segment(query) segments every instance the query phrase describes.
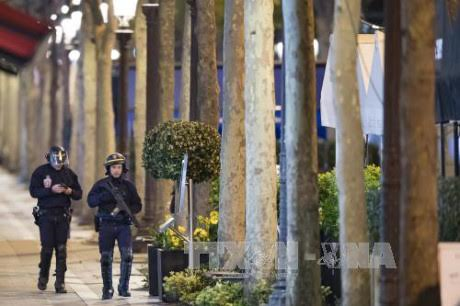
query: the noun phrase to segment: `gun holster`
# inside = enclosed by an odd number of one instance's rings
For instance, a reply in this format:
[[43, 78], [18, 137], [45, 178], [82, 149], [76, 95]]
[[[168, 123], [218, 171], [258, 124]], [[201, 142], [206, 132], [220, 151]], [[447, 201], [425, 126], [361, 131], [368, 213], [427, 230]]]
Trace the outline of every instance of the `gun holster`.
[[40, 215], [40, 210], [39, 206], [34, 206], [33, 209], [32, 214], [34, 218], [34, 223], [38, 226], [41, 213]]

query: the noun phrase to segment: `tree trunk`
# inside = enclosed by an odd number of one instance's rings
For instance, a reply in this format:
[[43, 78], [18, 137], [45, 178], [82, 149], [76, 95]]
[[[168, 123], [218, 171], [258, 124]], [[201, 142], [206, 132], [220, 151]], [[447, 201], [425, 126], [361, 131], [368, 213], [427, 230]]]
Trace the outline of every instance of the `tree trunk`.
[[286, 174], [287, 190], [287, 218], [288, 222], [287, 251], [288, 262], [297, 261], [298, 267], [288, 268], [286, 305], [321, 305], [320, 284], [320, 268], [315, 259], [319, 257], [320, 242], [319, 223], [319, 205], [317, 179], [318, 170], [317, 153], [316, 98], [316, 70], [313, 43], [314, 35], [313, 1], [291, 0], [283, 2], [284, 33], [285, 41], [285, 64], [286, 115], [285, 136], [287, 170]]
[[[79, 81], [78, 77], [80, 72], [79, 71], [79, 66], [78, 62], [70, 61], [68, 71], [68, 96], [69, 102], [72, 125], [72, 133], [70, 137], [70, 143], [69, 158], [71, 167], [75, 172], [79, 166], [78, 163], [78, 148], [80, 140], [78, 138], [78, 132], [81, 127], [84, 123], [83, 110], [80, 106], [79, 99]], [[81, 179], [79, 176], [79, 180], [81, 184]], [[79, 120], [83, 120], [80, 123]]]
[[276, 162], [275, 158], [274, 77], [273, 73], [274, 61], [274, 49], [273, 0], [253, 0], [246, 1], [244, 9], [245, 15], [245, 76], [251, 76], [245, 79], [245, 91], [246, 169], [246, 250], [245, 254], [246, 270], [249, 276], [246, 280], [246, 295], [258, 280], [271, 278], [274, 269], [276, 250]]
[[111, 0], [108, 1], [109, 6], [107, 23], [103, 23], [97, 0], [92, 0], [91, 2], [93, 21], [94, 36], [96, 45], [97, 76], [96, 99], [97, 103], [96, 108], [97, 121], [96, 130], [96, 177], [104, 176], [105, 171], [103, 164], [107, 155], [115, 151], [116, 146], [115, 143], [114, 117], [112, 90], [112, 65], [111, 52], [115, 44], [115, 38], [116, 20], [113, 14], [113, 6]]
[[47, 77], [49, 77], [49, 73], [46, 69], [49, 62], [45, 56], [48, 46], [47, 44], [42, 44], [37, 50], [33, 60], [20, 71], [21, 85], [22, 85], [20, 95], [22, 102], [22, 107], [25, 112], [23, 115], [24, 128], [26, 136], [23, 140], [22, 147], [23, 151], [27, 153], [21, 156], [23, 168], [21, 172], [24, 179], [28, 182], [31, 174], [38, 165], [45, 163], [44, 154], [49, 150], [49, 119], [46, 115], [49, 111], [49, 88], [47, 91]]
[[[223, 126], [221, 152], [221, 162], [219, 204], [219, 217], [218, 240], [222, 242], [244, 242], [245, 236], [245, 189], [240, 187], [245, 185], [245, 142], [244, 117], [244, 0], [226, 0], [225, 5], [224, 38], [224, 71]], [[220, 264], [224, 267], [229, 257], [225, 252], [224, 248], [219, 248]]]
[[10, 80], [11, 81], [10, 94], [10, 101], [12, 104], [13, 109], [13, 113], [11, 129], [12, 138], [11, 145], [11, 171], [16, 173], [19, 169], [20, 144], [20, 135], [22, 127], [20, 124], [20, 114], [19, 91], [20, 90], [19, 83], [19, 78], [16, 76], [12, 76]]
[[142, 158], [143, 146], [146, 130], [146, 92], [147, 82], [146, 84], [147, 68], [146, 58], [147, 56], [147, 28], [145, 15], [142, 12], [142, 1], [139, 1], [138, 4], [135, 22], [134, 41], [136, 49], [136, 66], [135, 99], [134, 141], [135, 148], [134, 150], [135, 166], [134, 172], [135, 174], [134, 181], [139, 194], [140, 198], [144, 200], [145, 192], [145, 171], [142, 165]]
[[184, 22], [182, 43], [181, 76], [181, 93], [179, 107], [179, 116], [181, 120], [190, 120], [190, 76], [191, 54], [191, 9], [189, 4], [185, 3], [184, 8]]
[[20, 171], [19, 174], [19, 178], [21, 182], [27, 182], [29, 178], [28, 167], [27, 168], [28, 156], [27, 146], [28, 132], [27, 111], [28, 107], [28, 103], [25, 92], [27, 92], [28, 87], [30, 83], [26, 82], [24, 74], [24, 69], [18, 74], [19, 82], [19, 88], [21, 89], [18, 93], [18, 97], [20, 105], [20, 110], [19, 108], [20, 116], [19, 120], [20, 132], [19, 167]]
[[76, 171], [82, 184], [84, 204], [80, 208], [80, 215], [79, 222], [82, 224], [90, 224], [92, 221], [93, 212], [86, 203], [86, 197], [91, 187], [95, 182], [97, 177], [96, 174], [98, 168], [102, 168], [102, 165], [98, 165], [96, 161], [96, 152], [97, 112], [97, 106], [96, 93], [97, 79], [96, 46], [93, 40], [94, 35], [93, 28], [94, 17], [92, 15], [92, 8], [89, 2], [84, 2], [81, 37], [81, 60], [79, 61], [78, 78], [78, 95], [77, 99], [80, 112], [79, 117], [76, 122], [76, 135], [78, 143], [76, 152], [78, 161], [76, 165]]
[[[195, 32], [198, 51], [197, 84], [197, 92], [198, 120], [217, 128], [219, 119], [219, 102], [218, 98], [219, 92], [219, 87], [217, 79], [216, 46], [215, 0], [195, 0], [196, 10], [196, 25]], [[194, 185], [193, 196], [193, 202], [195, 209], [195, 215], [206, 215], [209, 211], [209, 196], [211, 188], [209, 182]]]
[[[51, 145], [57, 144], [63, 146], [68, 149], [64, 142], [64, 138], [65, 128], [64, 124], [65, 116], [65, 104], [68, 103], [68, 99], [65, 98], [65, 91], [68, 84], [68, 71], [66, 71], [66, 67], [68, 58], [65, 52], [63, 43], [56, 45], [57, 58], [59, 59], [56, 64], [52, 63], [52, 70], [54, 70], [53, 74], [54, 74], [58, 77], [57, 84], [57, 88], [51, 87], [54, 91], [56, 106], [55, 114], [51, 116], [51, 122], [55, 121], [55, 142]], [[53, 97], [51, 93], [50, 98]]]
[[[174, 34], [175, 29], [174, 25], [175, 9], [175, 1], [167, 0], [160, 1], [159, 16], [160, 25], [159, 34], [159, 45], [160, 43], [159, 53], [159, 109], [156, 113], [155, 121], [155, 125], [173, 119], [174, 101]], [[154, 200], [155, 210], [153, 223], [156, 225], [162, 223], [169, 214], [169, 207], [171, 191], [173, 190], [173, 182], [166, 180], [153, 180]]]
[[61, 79], [62, 84], [61, 107], [61, 118], [62, 130], [60, 131], [61, 143], [67, 149], [71, 148], [71, 135], [74, 124], [72, 120], [71, 102], [70, 95], [69, 86], [75, 86], [76, 82], [75, 78], [71, 82], [70, 77], [71, 72], [70, 70], [71, 62], [68, 56], [68, 52], [64, 49], [63, 45], [61, 58], [63, 62], [61, 68], [63, 77]]
[[59, 47], [56, 41], [56, 33], [53, 33], [52, 37], [52, 41], [50, 49], [50, 61], [51, 67], [50, 71], [51, 79], [51, 84], [49, 93], [50, 97], [50, 115], [51, 119], [49, 123], [50, 125], [50, 141], [49, 146], [58, 145], [63, 145], [58, 142], [58, 116], [59, 118], [58, 109], [58, 93], [60, 90], [59, 78], [59, 74], [60, 70], [58, 65], [59, 51], [58, 52]]
[[[38, 95], [37, 95], [33, 101], [34, 105], [34, 109], [31, 115], [34, 119], [33, 136], [30, 140], [29, 145], [29, 150], [36, 153], [32, 154], [31, 174], [35, 168], [46, 162], [43, 154], [49, 151], [50, 143], [50, 123], [51, 119], [50, 108], [50, 100], [51, 72], [50, 74], [51, 65], [49, 60], [44, 60], [41, 62], [37, 62], [33, 72], [33, 77]], [[37, 151], [37, 139], [43, 139], [43, 141], [38, 144], [39, 149]]]
[[3, 167], [8, 167], [8, 151], [7, 153], [9, 143], [8, 138], [8, 123], [9, 107], [10, 103], [7, 103], [8, 97], [8, 87], [7, 80], [8, 76], [4, 73], [0, 71], [0, 161]]
[[401, 153], [401, 199], [402, 203], [400, 221], [401, 228], [400, 243], [400, 305], [440, 305], [437, 248], [438, 237], [437, 206], [436, 138], [434, 108], [435, 80], [434, 55], [434, 19], [435, 9], [433, 1], [421, 0], [401, 2], [401, 21], [402, 45], [400, 103]]
[[[36, 164], [34, 166], [35, 155], [36, 157], [35, 150], [39, 151], [41, 146], [39, 144], [37, 148], [33, 149], [33, 140], [35, 136], [36, 136], [34, 132], [37, 127], [35, 123], [38, 113], [35, 108], [36, 100], [38, 100], [38, 85], [33, 73], [33, 69], [30, 65], [30, 67], [25, 67], [21, 72], [21, 77], [27, 90], [22, 93], [23, 98], [26, 105], [26, 109], [25, 120], [26, 124], [27, 136], [25, 146], [25, 150], [27, 153], [25, 163], [25, 179], [28, 181], [31, 175], [35, 169], [33, 168]], [[46, 134], [41, 139], [46, 143]]]
[[[191, 4], [186, 2], [184, 4], [184, 18], [182, 44], [181, 67], [181, 86], [179, 106], [179, 120], [189, 121], [190, 119], [191, 81], [191, 59], [192, 27]], [[183, 212], [175, 214], [176, 224], [188, 229], [188, 224], [187, 220], [188, 212], [188, 204], [186, 196]], [[176, 203], [180, 198], [178, 186], [176, 183]]]
[[[385, 2], [385, 26], [387, 30], [385, 37], [385, 45], [390, 47], [385, 49], [384, 112], [384, 131], [383, 144], [382, 187], [381, 230], [380, 241], [384, 243], [390, 243], [391, 249], [395, 258], [395, 262], [398, 263], [399, 245], [399, 222], [401, 174], [400, 163], [400, 142], [399, 113], [399, 91], [401, 67], [401, 43], [400, 20], [400, 0], [389, 0]], [[380, 299], [379, 304], [389, 306], [397, 306], [399, 302], [398, 283], [398, 270], [381, 267], [380, 288]]]
[[219, 102], [218, 98], [219, 92], [219, 87], [217, 79], [216, 40], [215, 0], [200, 0], [196, 1], [197, 17], [197, 21], [195, 31], [197, 37], [198, 53], [198, 83], [197, 98], [199, 110], [199, 120], [217, 128], [219, 117]]
[[330, 36], [332, 32], [333, 27], [334, 9], [334, 1], [314, 0], [315, 24], [318, 42], [319, 52], [316, 60], [320, 63], [326, 63], [330, 42]]
[[335, 105], [337, 117], [336, 142], [336, 168], [339, 197], [341, 258], [342, 286], [342, 305], [370, 305], [370, 285], [369, 270], [367, 266], [362, 269], [357, 269], [352, 247], [359, 243], [368, 243], [367, 209], [365, 204], [363, 164], [363, 134], [361, 125], [359, 97], [356, 70], [356, 57], [357, 36], [359, 25], [361, 0], [337, 0], [335, 8], [335, 19], [333, 43], [334, 53], [332, 68], [333, 88], [335, 96]]

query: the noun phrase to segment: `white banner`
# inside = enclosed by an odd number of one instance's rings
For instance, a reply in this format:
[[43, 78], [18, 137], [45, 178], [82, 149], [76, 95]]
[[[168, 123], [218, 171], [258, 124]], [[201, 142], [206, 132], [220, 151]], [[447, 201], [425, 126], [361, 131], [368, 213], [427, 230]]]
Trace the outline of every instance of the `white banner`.
[[[384, 35], [381, 31], [374, 34], [358, 34], [358, 41], [356, 71], [357, 74], [363, 133], [366, 134], [383, 135], [383, 93]], [[331, 73], [332, 53], [333, 45], [329, 49], [328, 60], [326, 65], [324, 79], [321, 94], [321, 121], [322, 125], [327, 127], [336, 128], [336, 118], [334, 102], [335, 96], [333, 91]]]

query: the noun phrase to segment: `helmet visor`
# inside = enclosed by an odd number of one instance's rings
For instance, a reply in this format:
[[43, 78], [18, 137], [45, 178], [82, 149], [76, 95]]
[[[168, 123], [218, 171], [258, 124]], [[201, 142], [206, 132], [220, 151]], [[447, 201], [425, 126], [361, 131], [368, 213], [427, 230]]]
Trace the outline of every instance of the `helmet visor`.
[[52, 152], [50, 155], [50, 163], [53, 167], [60, 168], [58, 167], [68, 166], [69, 163], [67, 153], [64, 151], [58, 151], [56, 152]]

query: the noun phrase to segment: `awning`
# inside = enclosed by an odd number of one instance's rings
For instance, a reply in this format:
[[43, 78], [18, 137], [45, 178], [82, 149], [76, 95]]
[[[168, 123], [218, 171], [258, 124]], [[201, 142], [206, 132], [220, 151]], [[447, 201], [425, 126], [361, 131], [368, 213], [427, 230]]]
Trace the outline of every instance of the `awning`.
[[37, 19], [25, 13], [11, 7], [3, 3], [0, 3], [0, 69], [8, 72], [17, 73], [18, 69], [33, 57], [41, 41], [51, 30], [48, 24]]

